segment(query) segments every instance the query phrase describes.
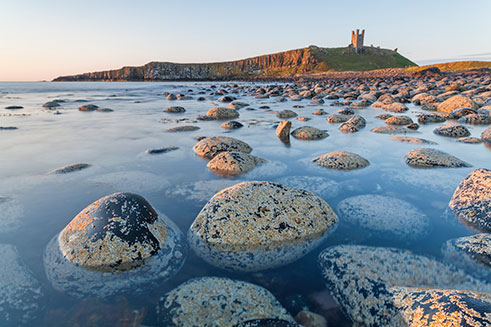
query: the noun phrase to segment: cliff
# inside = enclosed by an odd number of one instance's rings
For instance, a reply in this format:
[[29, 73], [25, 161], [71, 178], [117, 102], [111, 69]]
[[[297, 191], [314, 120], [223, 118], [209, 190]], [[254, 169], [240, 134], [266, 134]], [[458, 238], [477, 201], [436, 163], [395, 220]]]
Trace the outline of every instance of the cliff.
[[274, 77], [297, 76], [301, 74], [309, 74], [339, 71], [362, 71], [376, 69], [406, 67], [415, 66], [415, 64], [394, 51], [384, 49], [365, 47], [362, 54], [357, 54], [349, 48], [322, 48], [311, 46], [310, 47], [271, 54], [236, 61], [213, 63], [185, 64], [165, 62], [153, 62], [137, 67], [124, 67], [120, 69], [58, 77], [53, 81], [159, 81], [192, 80], [222, 80], [263, 78]]

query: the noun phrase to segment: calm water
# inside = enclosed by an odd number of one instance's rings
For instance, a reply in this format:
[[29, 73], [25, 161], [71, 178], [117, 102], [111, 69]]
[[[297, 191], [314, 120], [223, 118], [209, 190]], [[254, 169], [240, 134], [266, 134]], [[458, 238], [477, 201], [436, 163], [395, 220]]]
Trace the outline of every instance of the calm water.
[[[0, 195], [14, 214], [4, 219], [17, 218], [9, 227], [0, 231], [0, 243], [15, 245], [22, 259], [44, 288], [44, 309], [32, 326], [64, 326], [78, 322], [82, 325], [113, 325], [130, 326], [137, 316], [144, 316], [144, 325], [156, 326], [154, 309], [159, 297], [188, 279], [200, 276], [224, 276], [247, 281], [263, 286], [272, 292], [287, 309], [292, 308], [292, 298], [303, 297], [314, 312], [324, 314], [330, 322], [350, 326], [327, 294], [316, 260], [318, 253], [327, 246], [338, 244], [362, 244], [406, 248], [420, 254], [441, 258], [440, 249], [445, 240], [475, 233], [458, 222], [445, 220], [442, 216], [456, 186], [468, 173], [477, 168], [491, 168], [491, 152], [483, 144], [471, 145], [434, 135], [435, 124], [423, 125], [414, 136], [439, 142], [433, 146], [472, 164], [473, 168], [419, 170], [408, 167], [404, 162], [404, 155], [411, 150], [422, 146], [393, 141], [386, 135], [371, 133], [372, 128], [385, 125], [383, 121], [375, 118], [383, 110], [370, 108], [356, 110], [367, 120], [367, 127], [354, 134], [344, 134], [338, 130], [339, 124], [329, 124], [324, 116], [313, 116], [312, 111], [322, 108], [330, 114], [341, 108], [329, 106], [330, 99], [323, 105], [311, 106], [309, 100], [277, 102], [276, 98], [256, 99], [243, 93], [231, 94], [249, 105], [256, 111], [241, 109], [239, 119], [245, 126], [239, 130], [227, 131], [219, 127], [222, 122], [175, 123], [176, 119], [194, 119], [216, 105], [227, 106], [216, 101], [217, 96], [209, 96], [211, 83], [0, 83], [0, 126], [17, 126], [18, 130], [0, 130]], [[160, 288], [142, 295], [119, 297], [103, 301], [95, 299], [75, 299], [53, 290], [45, 276], [43, 265], [43, 251], [50, 239], [67, 225], [77, 213], [90, 203], [106, 195], [120, 191], [132, 192], [142, 195], [159, 211], [171, 218], [185, 233], [202, 207], [215, 192], [244, 180], [268, 180], [310, 190], [323, 197], [334, 209], [341, 200], [354, 195], [373, 194], [389, 195], [410, 202], [431, 218], [431, 230], [427, 237], [413, 242], [396, 242], [379, 238], [341, 221], [339, 227], [326, 243], [295, 263], [278, 269], [256, 273], [230, 273], [211, 266], [191, 253], [181, 271], [172, 279], [162, 284]], [[204, 160], [195, 155], [192, 148], [197, 141], [192, 137], [226, 135], [243, 140], [252, 146], [254, 154], [270, 162], [236, 178], [223, 178], [209, 171]], [[304, 123], [292, 118], [293, 128], [307, 125], [329, 130], [330, 137], [317, 141], [302, 141], [291, 138], [291, 146], [285, 146], [277, 139], [273, 125], [280, 120], [274, 114], [258, 107], [266, 105], [273, 110], [289, 109], [313, 119]], [[372, 165], [364, 169], [347, 172], [334, 171], [318, 167], [310, 159], [338, 149], [357, 153], [368, 159]], [[80, 172], [58, 175], [47, 175], [50, 170], [78, 162], [90, 163], [91, 167]], [[88, 103], [115, 110], [109, 113], [77, 111], [78, 106]], [[164, 133], [165, 129], [181, 125], [198, 125], [201, 130], [181, 133]], [[58, 116], [42, 108], [42, 104], [55, 99], [63, 99]], [[159, 155], [147, 155], [145, 149], [177, 145], [179, 150]], [[165, 92], [191, 94], [192, 100], [169, 101], [161, 94]], [[173, 105], [184, 106], [187, 111], [182, 114], [165, 114], [162, 109]], [[468, 126], [473, 136], [479, 137], [485, 126]], [[404, 114], [416, 119], [419, 108], [408, 104], [410, 110]], [[10, 105], [22, 105], [23, 110], [5, 110]], [[325, 301], [323, 308], [313, 299], [320, 297]], [[197, 96], [207, 96], [207, 101], [197, 102]], [[293, 105], [305, 105], [298, 109]]]

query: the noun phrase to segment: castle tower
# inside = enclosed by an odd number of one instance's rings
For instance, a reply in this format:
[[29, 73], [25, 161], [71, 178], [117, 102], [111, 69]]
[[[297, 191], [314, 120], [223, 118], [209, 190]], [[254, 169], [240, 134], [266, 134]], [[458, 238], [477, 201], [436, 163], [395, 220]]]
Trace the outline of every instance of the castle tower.
[[357, 53], [361, 53], [363, 48], [364, 36], [365, 32], [364, 28], [361, 32], [360, 34], [359, 29], [356, 29], [356, 34], [355, 31], [352, 31], [351, 43], [349, 47], [354, 48]]

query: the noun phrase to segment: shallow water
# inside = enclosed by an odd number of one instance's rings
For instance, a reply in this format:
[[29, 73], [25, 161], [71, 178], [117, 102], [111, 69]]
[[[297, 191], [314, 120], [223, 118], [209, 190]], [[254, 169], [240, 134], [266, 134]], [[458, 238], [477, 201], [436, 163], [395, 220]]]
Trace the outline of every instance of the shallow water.
[[[97, 325], [129, 326], [141, 316], [145, 325], [157, 326], [154, 313], [158, 299], [171, 289], [191, 278], [203, 276], [225, 276], [258, 284], [272, 292], [288, 310], [292, 308], [291, 299], [301, 295], [311, 305], [311, 310], [325, 315], [329, 322], [341, 326], [350, 325], [327, 294], [317, 263], [318, 253], [327, 246], [339, 244], [358, 244], [406, 248], [418, 253], [440, 258], [442, 245], [447, 239], [474, 234], [472, 230], [457, 221], [443, 217], [447, 205], [457, 185], [468, 173], [477, 168], [491, 168], [491, 152], [482, 144], [466, 144], [432, 134], [437, 124], [422, 125], [417, 133], [407, 135], [434, 141], [439, 145], [416, 145], [389, 140], [389, 135], [371, 133], [372, 128], [385, 124], [375, 117], [385, 111], [378, 108], [354, 109], [367, 120], [367, 126], [357, 133], [345, 134], [338, 130], [339, 124], [329, 124], [324, 116], [311, 115], [314, 110], [322, 108], [330, 114], [341, 108], [330, 106], [331, 100], [322, 105], [309, 105], [310, 100], [277, 102], [276, 98], [256, 99], [243, 93], [231, 94], [257, 110], [251, 111], [241, 108], [239, 121], [245, 126], [231, 132], [220, 128], [221, 121], [174, 122], [184, 118], [193, 120], [213, 107], [226, 105], [217, 101], [218, 96], [209, 96], [211, 83], [61, 83], [0, 83], [0, 126], [17, 126], [18, 130], [0, 130], [0, 204], [9, 215], [1, 219], [16, 219], [9, 224], [0, 221], [0, 243], [16, 245], [22, 259], [45, 289], [44, 308], [33, 325], [40, 326], [62, 326], [77, 322], [83, 324], [94, 318]], [[167, 215], [185, 233], [207, 200], [219, 190], [245, 180], [268, 180], [310, 190], [323, 198], [335, 209], [340, 201], [351, 196], [366, 194], [387, 195], [410, 202], [430, 218], [430, 230], [425, 238], [415, 241], [398, 241], [376, 237], [355, 226], [340, 222], [339, 226], [323, 245], [295, 263], [276, 269], [255, 273], [231, 273], [211, 266], [190, 252], [183, 269], [175, 277], [143, 295], [129, 295], [101, 301], [96, 299], [75, 299], [53, 290], [45, 276], [43, 265], [43, 252], [50, 239], [66, 226], [79, 211], [101, 197], [119, 191], [137, 193], [147, 199], [155, 209]], [[193, 136], [232, 136], [250, 144], [255, 155], [270, 162], [236, 178], [221, 178], [207, 169], [205, 160], [195, 155], [192, 148], [196, 141]], [[292, 118], [293, 128], [307, 125], [327, 130], [330, 136], [322, 140], [303, 141], [292, 138], [290, 146], [285, 146], [275, 135], [274, 123], [280, 121], [275, 114], [258, 107], [265, 105], [274, 110], [290, 109], [312, 119], [304, 123]], [[423, 170], [411, 168], [404, 163], [404, 154], [418, 147], [433, 147], [451, 154], [473, 165], [469, 168], [429, 169]], [[370, 166], [360, 170], [341, 172], [318, 167], [310, 160], [325, 153], [340, 150], [355, 152], [369, 160]], [[54, 169], [79, 162], [89, 163], [92, 167], [75, 173], [53, 175], [47, 174]], [[180, 133], [164, 133], [165, 129], [182, 125], [198, 125], [200, 130]], [[77, 107], [91, 103], [103, 108], [112, 108], [114, 112], [79, 112]], [[190, 94], [194, 99], [169, 101], [161, 94], [165, 92]], [[147, 148], [178, 146], [178, 150], [156, 155], [144, 153]], [[45, 110], [41, 104], [56, 99], [65, 100], [57, 110]], [[186, 107], [186, 113], [172, 114], [163, 112], [164, 108], [176, 105]], [[407, 103], [410, 110], [404, 114], [416, 121], [420, 108]], [[487, 126], [467, 126], [473, 136], [478, 137]], [[8, 111], [4, 107], [19, 104], [25, 109]], [[197, 102], [197, 96], [207, 96], [207, 101]], [[301, 104], [305, 108], [292, 108]]]

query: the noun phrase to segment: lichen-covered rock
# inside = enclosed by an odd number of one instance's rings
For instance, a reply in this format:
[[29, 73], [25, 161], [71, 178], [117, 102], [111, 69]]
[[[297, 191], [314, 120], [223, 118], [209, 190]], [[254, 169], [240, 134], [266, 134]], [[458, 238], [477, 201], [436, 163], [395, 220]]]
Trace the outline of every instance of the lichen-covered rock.
[[348, 115], [336, 114], [332, 114], [327, 117], [327, 121], [330, 123], [343, 123], [347, 121], [352, 117]]
[[468, 176], [463, 179], [455, 191], [449, 204], [449, 208], [456, 217], [475, 228], [485, 232], [491, 232], [491, 170], [481, 168], [473, 171]]
[[297, 113], [293, 111], [289, 110], [281, 110], [277, 115], [278, 118], [285, 119], [292, 118], [297, 116]]
[[188, 240], [190, 245], [198, 255], [208, 262], [224, 269], [244, 271], [257, 271], [277, 267], [295, 261], [319, 245], [335, 227], [337, 222], [337, 217], [331, 208], [325, 201], [309, 192], [284, 186], [280, 184], [269, 182], [244, 182], [225, 189], [214, 195], [203, 208], [191, 226], [188, 233]]
[[289, 143], [289, 139], [290, 131], [292, 124], [290, 121], [286, 120], [280, 122], [277, 127], [276, 130], [276, 134], [279, 139], [283, 142], [285, 143]]
[[395, 287], [390, 289], [397, 314], [390, 326], [399, 327], [415, 326], [422, 327], [438, 327], [442, 326], [457, 327], [483, 327], [491, 325], [491, 296], [488, 294], [470, 291], [463, 291], [448, 289], [434, 289]]
[[363, 168], [369, 166], [369, 161], [357, 154], [351, 152], [341, 151], [336, 151], [325, 154], [313, 159], [313, 162], [317, 163], [319, 166], [332, 169], [343, 170], [350, 170]]
[[488, 128], [481, 133], [481, 138], [483, 142], [486, 142], [491, 143], [491, 127], [489, 128]]
[[462, 269], [475, 276], [484, 280], [491, 280], [491, 234], [483, 233], [449, 240], [443, 245], [442, 252], [446, 261]]
[[200, 156], [206, 158], [211, 159], [221, 152], [242, 152], [249, 153], [253, 150], [248, 144], [244, 142], [234, 138], [221, 136], [215, 137], [208, 137], [201, 140], [193, 147], [194, 152]]
[[446, 118], [440, 115], [436, 114], [432, 114], [422, 113], [424, 114], [419, 114], [417, 115], [419, 124], [436, 123], [445, 122], [446, 120]]
[[397, 126], [381, 126], [372, 129], [371, 132], [385, 134], [401, 134], [414, 133], [415, 131], [411, 129], [403, 127]]
[[470, 132], [465, 126], [459, 125], [443, 125], [435, 128], [433, 132], [437, 135], [448, 137], [458, 138], [470, 136]]
[[201, 128], [197, 126], [188, 125], [184, 125], [186, 126], [179, 126], [167, 129], [165, 132], [173, 133], [180, 132], [185, 132], [198, 130]]
[[221, 128], [232, 130], [233, 129], [237, 129], [243, 127], [243, 126], [244, 125], [237, 121], [227, 121], [220, 125]]
[[164, 112], [171, 113], [182, 113], [186, 111], [184, 107], [178, 106], [172, 106], [165, 109], [164, 108]]
[[115, 193], [96, 201], [85, 208], [56, 236], [51, 240], [46, 249], [44, 259], [46, 275], [55, 289], [78, 297], [88, 295], [104, 297], [119, 293], [140, 290], [147, 285], [154, 285], [173, 277], [182, 266], [186, 253], [186, 245], [178, 228], [165, 216], [156, 212], [143, 197], [131, 193]]
[[281, 319], [267, 318], [263, 319], [255, 319], [242, 322], [232, 327], [306, 327], [290, 321], [289, 321]]
[[211, 277], [204, 277], [190, 280], [179, 286], [160, 299], [157, 309], [160, 326], [174, 327], [232, 327], [247, 320], [267, 318], [282, 319], [294, 324], [293, 319], [269, 291], [257, 285], [225, 278]]
[[464, 95], [454, 95], [438, 105], [437, 110], [439, 112], [445, 112], [449, 113], [457, 109], [462, 108], [478, 109], [478, 105], [472, 100], [468, 97]]
[[410, 287], [445, 288], [491, 292], [491, 284], [474, 278], [450, 265], [441, 263], [433, 259], [420, 255], [413, 254], [411, 251], [392, 248], [382, 248], [353, 245], [340, 245], [325, 249], [319, 256], [319, 261], [324, 279], [332, 295], [350, 319], [362, 326], [397, 326], [401, 321], [398, 315], [399, 311], [393, 302], [394, 294], [391, 290], [392, 287]]
[[214, 117], [219, 120], [232, 119], [238, 118], [239, 117], [239, 113], [237, 110], [219, 107], [215, 107], [211, 109], [206, 113], [206, 116], [210, 117]]
[[468, 115], [463, 117], [458, 120], [461, 123], [465, 123], [473, 125], [487, 125], [491, 124], [491, 116], [482, 114], [471, 114], [473, 115]]
[[0, 244], [0, 325], [5, 327], [32, 326], [32, 321], [40, 312], [43, 294], [41, 285], [34, 277], [32, 273], [21, 260], [16, 248], [12, 245], [4, 244]]
[[255, 168], [257, 165], [265, 162], [265, 160], [256, 156], [251, 155], [247, 153], [239, 152], [221, 152], [208, 162], [207, 167], [212, 171], [220, 175], [229, 176], [235, 176], [240, 174], [245, 173]]
[[303, 140], [317, 140], [325, 138], [330, 135], [328, 133], [322, 130], [309, 126], [304, 126], [296, 129], [291, 133], [292, 136], [298, 139]]
[[50, 174], [63, 174], [78, 171], [88, 168], [91, 165], [84, 163], [76, 163], [78, 164], [74, 164], [58, 168], [50, 172]]
[[393, 136], [388, 139], [390, 139], [396, 141], [408, 143], [419, 144], [437, 144], [437, 143], [432, 141], [420, 138], [413, 137], [397, 136]]
[[413, 123], [412, 119], [410, 117], [406, 116], [394, 116], [385, 120], [385, 123], [389, 125], [408, 125]]
[[343, 200], [338, 204], [337, 211], [341, 219], [351, 224], [373, 232], [377, 237], [384, 238], [389, 238], [399, 240], [415, 240], [427, 235], [430, 225], [428, 217], [418, 209], [406, 201], [391, 197], [379, 195], [373, 195], [370, 194], [351, 197]]
[[449, 167], [470, 167], [471, 165], [465, 162], [458, 158], [446, 153], [445, 152], [430, 148], [421, 148], [413, 150], [406, 154], [405, 158], [405, 162], [410, 166], [417, 168], [426, 168]]

